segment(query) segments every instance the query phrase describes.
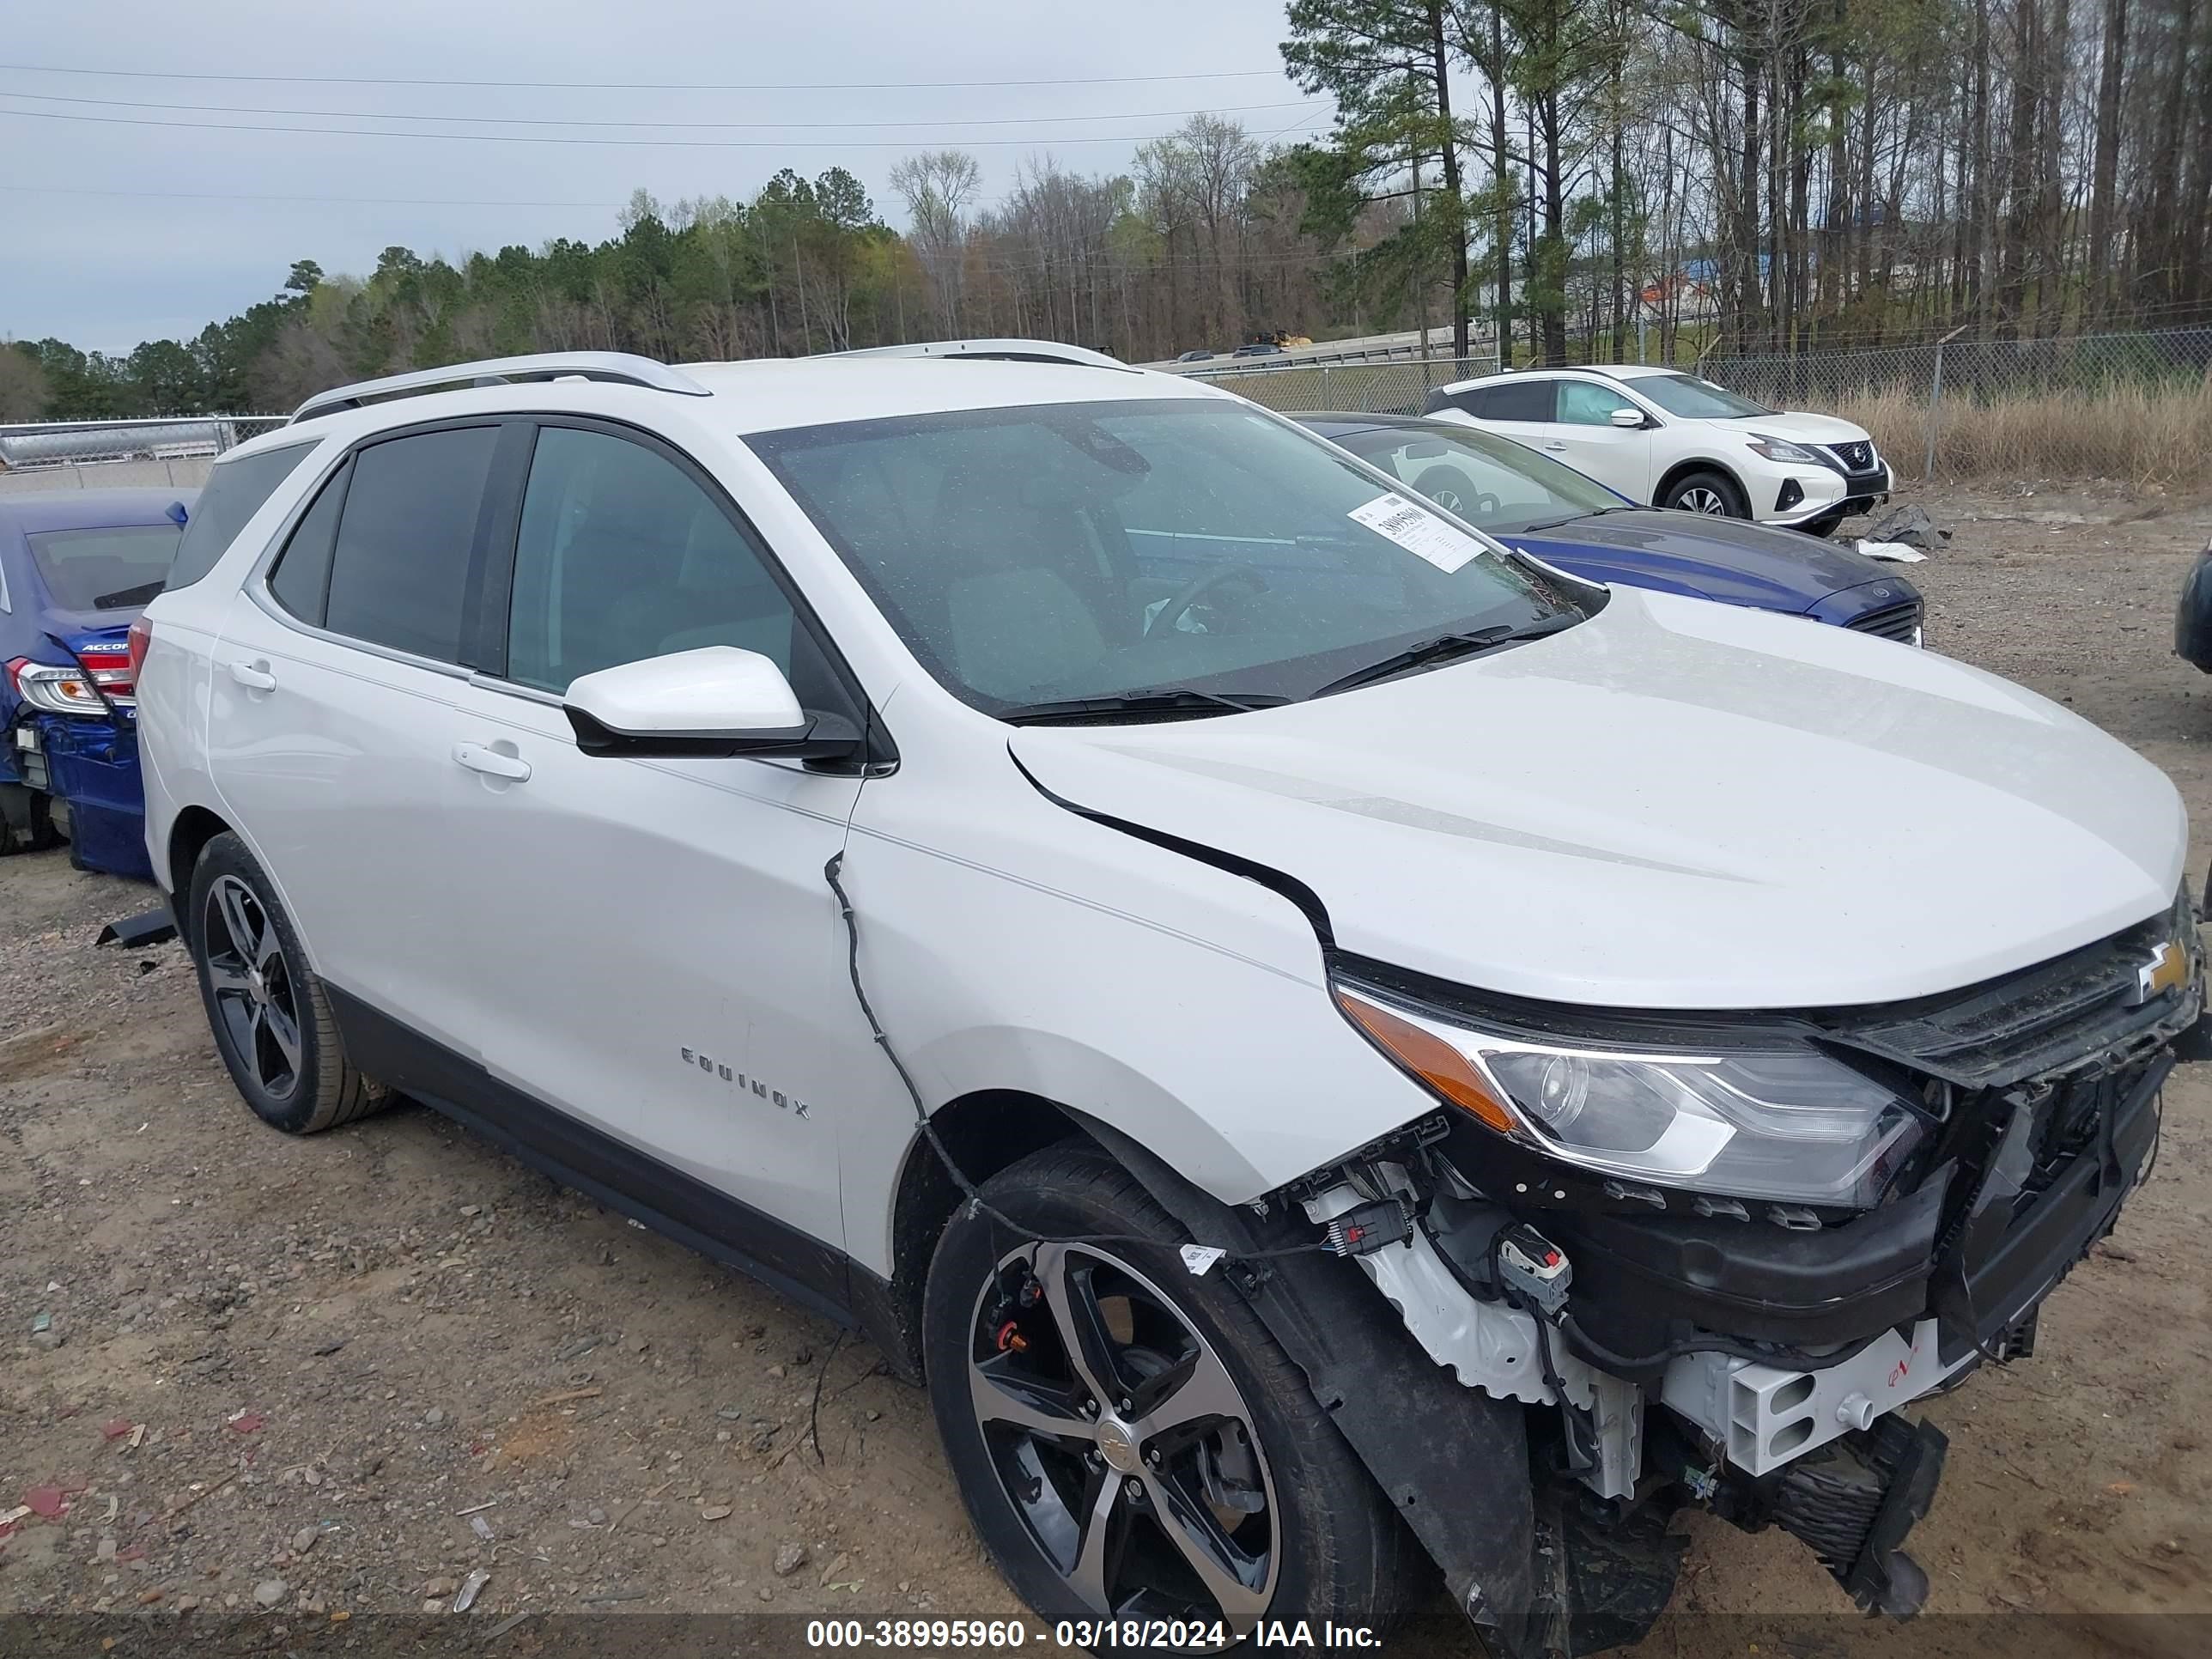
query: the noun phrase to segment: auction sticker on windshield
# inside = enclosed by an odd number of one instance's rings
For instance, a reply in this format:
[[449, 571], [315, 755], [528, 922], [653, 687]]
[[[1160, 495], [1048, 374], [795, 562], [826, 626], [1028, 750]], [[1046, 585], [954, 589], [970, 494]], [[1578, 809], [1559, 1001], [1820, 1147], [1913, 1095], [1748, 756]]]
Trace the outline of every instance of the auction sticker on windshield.
[[1348, 517], [1390, 539], [1447, 574], [1456, 572], [1482, 550], [1481, 544], [1434, 514], [1398, 494], [1387, 493], [1350, 511]]

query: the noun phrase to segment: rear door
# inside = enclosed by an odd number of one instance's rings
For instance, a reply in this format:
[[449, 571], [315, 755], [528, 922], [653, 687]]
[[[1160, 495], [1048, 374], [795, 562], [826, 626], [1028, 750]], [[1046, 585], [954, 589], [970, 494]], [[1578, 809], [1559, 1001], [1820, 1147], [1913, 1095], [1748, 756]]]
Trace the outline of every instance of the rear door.
[[332, 985], [410, 1026], [468, 1051], [462, 1017], [471, 985], [497, 963], [487, 939], [471, 926], [474, 891], [450, 854], [450, 816], [476, 781], [452, 763], [456, 697], [471, 670], [477, 619], [472, 609], [490, 527], [485, 499], [502, 444], [526, 441], [528, 427], [483, 421], [409, 429], [358, 447], [312, 498], [266, 574], [250, 577], [232, 601], [214, 657], [210, 713], [210, 771], [215, 787], [278, 888], [319, 970]]
[[1455, 396], [1452, 404], [1482, 426], [1526, 444], [1542, 445], [1549, 440], [1554, 418], [1557, 381], [1549, 377], [1532, 376], [1491, 383]]

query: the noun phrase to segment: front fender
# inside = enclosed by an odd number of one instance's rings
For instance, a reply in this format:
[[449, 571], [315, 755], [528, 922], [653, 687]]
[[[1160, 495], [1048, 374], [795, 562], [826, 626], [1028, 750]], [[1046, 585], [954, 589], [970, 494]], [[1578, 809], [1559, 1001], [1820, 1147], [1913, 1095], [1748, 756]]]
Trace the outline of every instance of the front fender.
[[[981, 1092], [1015, 1091], [1053, 1102], [1130, 1136], [1213, 1198], [1233, 1204], [1261, 1194], [1434, 1109], [1434, 1100], [1376, 1053], [1333, 1006], [1315, 921], [1288, 898], [1256, 881], [1083, 817], [1049, 801], [1006, 766], [1012, 788], [903, 793], [872, 784], [862, 791], [842, 874], [857, 920], [860, 971], [892, 1048], [905, 1062], [928, 1109]], [[866, 1265], [889, 1273], [899, 1170], [914, 1133], [910, 1102], [895, 1125], [879, 1111], [854, 1112], [841, 1143], [849, 1247]], [[907, 810], [957, 812], [958, 824], [902, 820]]]

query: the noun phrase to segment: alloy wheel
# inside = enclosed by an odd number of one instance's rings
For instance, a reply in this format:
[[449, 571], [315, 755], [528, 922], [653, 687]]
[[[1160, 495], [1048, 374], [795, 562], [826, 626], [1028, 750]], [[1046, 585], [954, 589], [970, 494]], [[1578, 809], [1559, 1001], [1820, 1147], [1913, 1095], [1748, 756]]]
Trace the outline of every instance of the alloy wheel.
[[1036, 1545], [1080, 1601], [1096, 1614], [1223, 1621], [1232, 1638], [1250, 1630], [1267, 1607], [1279, 1571], [1276, 1494], [1249, 1406], [1213, 1348], [1158, 1286], [1113, 1255], [1091, 1247], [1046, 1243], [1005, 1255], [976, 1301], [969, 1358], [970, 1394], [996, 1478]]
[[234, 1051], [272, 1101], [287, 1100], [300, 1085], [301, 1062], [301, 1027], [297, 993], [271, 916], [251, 887], [235, 876], [223, 875], [209, 887], [199, 934], [213, 1001]]
[[1678, 504], [1686, 510], [1707, 515], [1728, 516], [1728, 506], [1718, 492], [1707, 486], [1695, 486], [1681, 493]]

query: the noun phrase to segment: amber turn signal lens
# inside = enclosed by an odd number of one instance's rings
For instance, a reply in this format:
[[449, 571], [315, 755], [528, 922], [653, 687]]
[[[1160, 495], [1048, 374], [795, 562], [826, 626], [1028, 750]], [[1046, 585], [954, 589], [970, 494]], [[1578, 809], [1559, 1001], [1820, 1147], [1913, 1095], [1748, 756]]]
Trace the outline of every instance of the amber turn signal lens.
[[1334, 992], [1341, 1008], [1383, 1053], [1448, 1101], [1468, 1111], [1486, 1126], [1501, 1133], [1513, 1133], [1519, 1127], [1517, 1118], [1468, 1058], [1448, 1042], [1409, 1021], [1340, 987]]

